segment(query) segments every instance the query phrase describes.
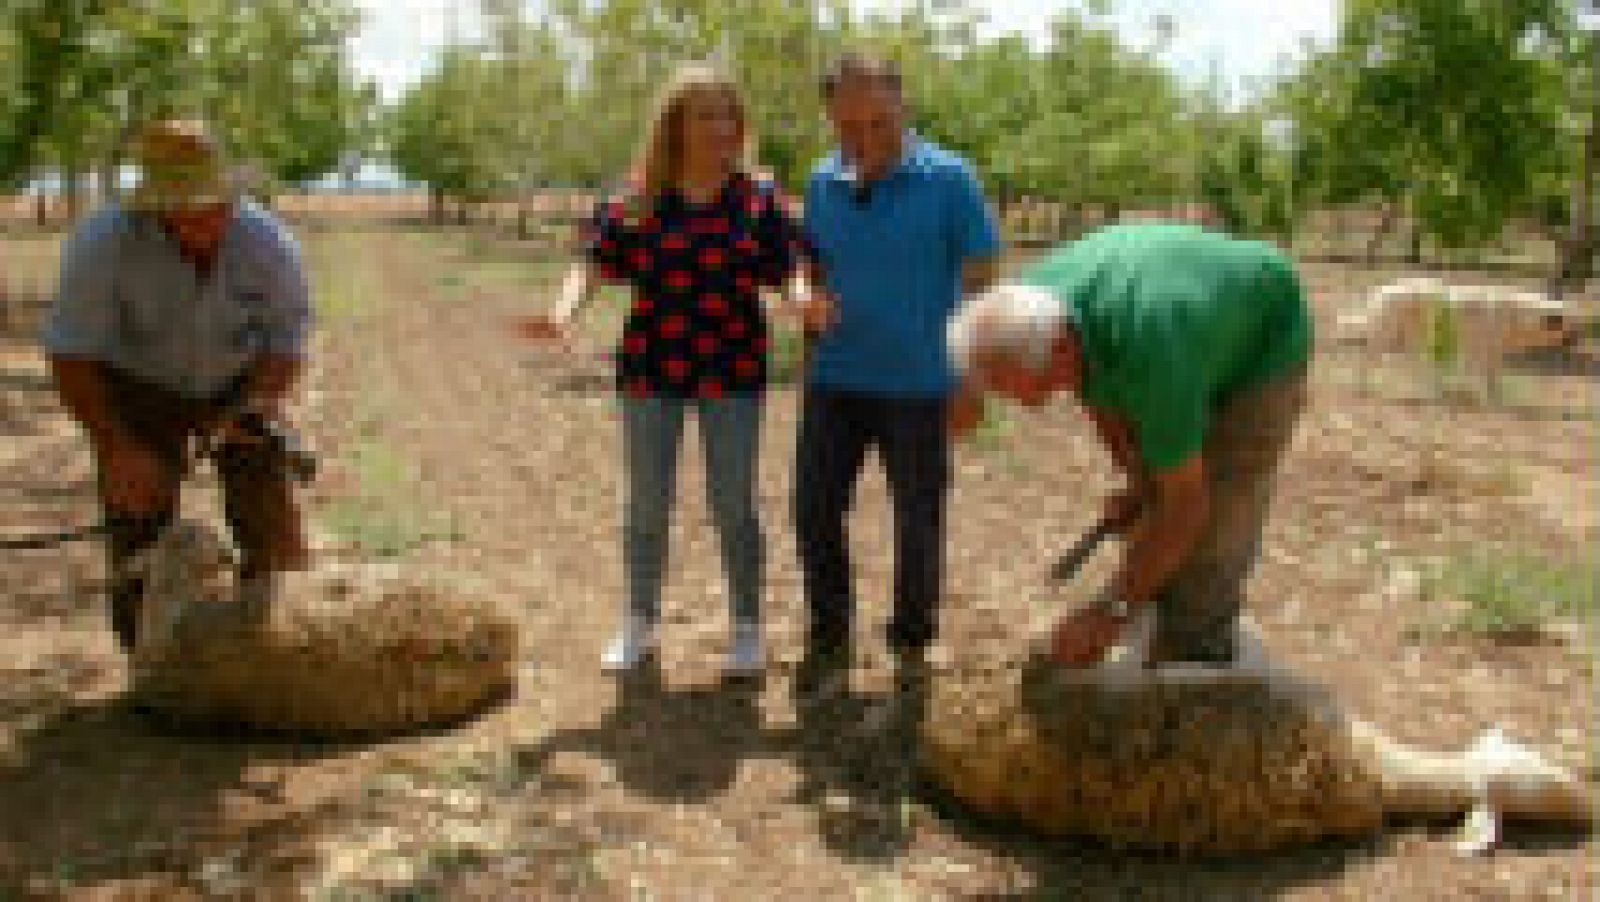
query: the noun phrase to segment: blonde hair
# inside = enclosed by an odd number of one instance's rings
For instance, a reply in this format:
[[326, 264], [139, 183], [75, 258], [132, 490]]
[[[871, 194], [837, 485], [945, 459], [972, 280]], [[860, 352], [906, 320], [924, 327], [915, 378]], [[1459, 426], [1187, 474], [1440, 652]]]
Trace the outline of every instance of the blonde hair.
[[724, 70], [710, 63], [692, 63], [679, 66], [660, 95], [632, 171], [632, 191], [642, 198], [654, 198], [680, 178], [683, 162], [684, 125], [690, 101], [711, 94], [720, 94], [731, 102], [738, 121], [743, 147], [735, 169], [748, 172], [751, 164], [753, 137], [749, 125], [748, 108], [736, 83]]

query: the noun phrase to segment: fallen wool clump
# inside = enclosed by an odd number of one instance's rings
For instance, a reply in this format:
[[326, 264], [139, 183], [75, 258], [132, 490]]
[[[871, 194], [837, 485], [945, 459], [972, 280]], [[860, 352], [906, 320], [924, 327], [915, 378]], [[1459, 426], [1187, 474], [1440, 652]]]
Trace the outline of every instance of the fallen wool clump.
[[253, 617], [240, 607], [235, 594], [232, 553], [213, 530], [203, 524], [181, 520], [135, 562], [146, 581], [139, 640], [133, 654], [132, 691], [139, 700], [174, 724], [199, 727], [212, 725], [314, 736], [381, 734], [456, 722], [513, 693], [519, 654], [519, 630], [512, 613], [490, 599], [384, 565], [344, 561], [302, 572], [284, 574], [274, 603]]
[[1475, 813], [1463, 848], [1478, 852], [1494, 842], [1500, 817], [1592, 826], [1596, 802], [1585, 784], [1494, 730], [1462, 754], [1434, 754], [1399, 744], [1374, 727], [1347, 717], [1325, 690], [1266, 665], [1223, 669], [1191, 667], [1067, 670], [1036, 652], [1020, 652], [1012, 659], [987, 659], [971, 653], [934, 679], [923, 731], [925, 762], [934, 780], [972, 810], [1053, 836], [1092, 838], [1114, 846], [1165, 849], [1197, 854], [1254, 853], [1323, 839], [1373, 834], [1391, 816]]

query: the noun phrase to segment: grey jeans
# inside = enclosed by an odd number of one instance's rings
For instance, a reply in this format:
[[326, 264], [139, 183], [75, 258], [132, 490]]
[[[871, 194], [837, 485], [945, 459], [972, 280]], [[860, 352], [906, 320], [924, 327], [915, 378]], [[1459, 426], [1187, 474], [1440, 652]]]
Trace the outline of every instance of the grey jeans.
[[627, 491], [624, 515], [624, 546], [631, 613], [653, 621], [659, 617], [661, 587], [667, 558], [669, 524], [675, 490], [676, 472], [686, 412], [694, 408], [704, 451], [708, 500], [719, 539], [734, 619], [754, 621], [760, 618], [765, 543], [754, 497], [763, 399], [749, 394], [719, 399], [620, 398]]
[[1221, 406], [1203, 448], [1211, 498], [1208, 522], [1193, 550], [1157, 597], [1158, 613], [1153, 654], [1160, 660], [1208, 663], [1232, 662], [1236, 654], [1236, 626], [1242, 607], [1245, 585], [1256, 562], [1272, 494], [1274, 476], [1292, 440], [1307, 399], [1307, 369], [1303, 367], [1279, 379], [1251, 390]]

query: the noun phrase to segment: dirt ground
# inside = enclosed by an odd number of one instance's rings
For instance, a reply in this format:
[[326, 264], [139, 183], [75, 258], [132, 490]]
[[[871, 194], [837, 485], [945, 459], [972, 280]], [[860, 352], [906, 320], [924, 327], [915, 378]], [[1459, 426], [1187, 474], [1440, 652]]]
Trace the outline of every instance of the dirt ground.
[[[582, 353], [567, 358], [522, 344], [507, 323], [547, 302], [561, 262], [546, 250], [454, 233], [349, 227], [302, 231], [323, 314], [300, 421], [329, 468], [303, 496], [325, 540], [399, 557], [407, 566], [472, 575], [525, 610], [525, 659], [518, 697], [471, 725], [435, 735], [368, 744], [316, 745], [152, 735], [117, 702], [126, 676], [104, 621], [99, 552], [87, 542], [0, 556], [0, 899], [369, 898], [970, 899], [1571, 899], [1592, 898], [1600, 873], [1594, 838], [1518, 831], [1497, 855], [1464, 861], [1451, 855], [1448, 824], [1397, 824], [1372, 840], [1227, 861], [1186, 861], [1027, 838], [920, 797], [886, 820], [829, 801], [851, 791], [850, 763], [890, 752], [858, 723], [825, 735], [797, 718], [789, 690], [803, 614], [788, 508], [797, 395], [775, 389], [766, 416], [760, 489], [770, 543], [769, 638], [776, 661], [760, 687], [723, 687], [715, 672], [727, 628], [724, 593], [693, 435], [681, 469], [660, 678], [612, 682], [595, 666], [623, 595], [617, 536], [620, 452], [602, 353], [615, 315], [593, 316]], [[1449, 629], [1466, 602], [1428, 586], [1468, 557], [1535, 557], [1584, 572], [1598, 537], [1595, 402], [1600, 340], [1518, 365], [1499, 403], [1440, 399], [1413, 363], [1336, 345], [1323, 328], [1312, 406], [1286, 468], [1249, 608], [1274, 654], [1334, 687], [1351, 710], [1409, 742], [1456, 749], [1494, 723], [1594, 778], [1594, 603], [1513, 642]], [[1013, 641], [1028, 642], [1060, 609], [1030, 599], [1050, 558], [1089, 526], [1112, 479], [1084, 420], [1066, 404], [1014, 411], [958, 451], [943, 642], [958, 645], [1003, 612]], [[53, 400], [30, 330], [32, 289], [12, 289], [0, 357], [0, 536], [73, 525], [94, 516], [86, 445]], [[863, 630], [854, 685], [863, 710], [882, 701], [887, 676], [880, 636], [892, 558], [884, 484], [874, 469], [861, 487], [852, 527]], [[1305, 270], [1323, 325], [1360, 289], [1394, 274], [1312, 265]], [[196, 510], [215, 510], [206, 476], [187, 495]], [[10, 286], [48, 284], [18, 264], [6, 274]], [[1110, 562], [1103, 553], [1078, 582], [1091, 586]]]

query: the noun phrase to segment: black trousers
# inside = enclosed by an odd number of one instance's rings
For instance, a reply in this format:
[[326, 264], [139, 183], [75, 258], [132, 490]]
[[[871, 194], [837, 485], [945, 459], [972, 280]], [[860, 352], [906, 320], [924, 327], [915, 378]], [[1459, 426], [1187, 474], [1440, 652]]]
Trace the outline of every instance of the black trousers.
[[920, 649], [935, 640], [941, 591], [945, 511], [951, 471], [945, 400], [937, 398], [894, 398], [807, 387], [799, 430], [793, 507], [809, 614], [808, 642], [813, 650], [849, 643], [853, 613], [852, 577], [845, 522], [869, 447], [876, 446], [887, 477], [894, 513], [895, 558], [893, 615], [887, 629], [887, 644], [895, 650]]

